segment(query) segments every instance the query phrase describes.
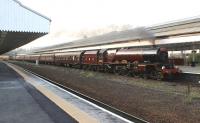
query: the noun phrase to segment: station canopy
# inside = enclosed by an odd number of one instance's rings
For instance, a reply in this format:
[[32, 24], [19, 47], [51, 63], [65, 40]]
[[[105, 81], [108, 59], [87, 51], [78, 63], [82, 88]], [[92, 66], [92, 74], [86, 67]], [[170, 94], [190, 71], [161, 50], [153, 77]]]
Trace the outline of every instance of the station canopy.
[[195, 18], [191, 18], [174, 21], [169, 22], [161, 24], [151, 26], [147, 27], [140, 27], [128, 30], [120, 31], [114, 31], [109, 33], [81, 39], [62, 44], [43, 48], [36, 50], [35, 49], [35, 53], [46, 52], [52, 52], [50, 51], [59, 52], [71, 51], [88, 50], [104, 49], [115, 48], [121, 48], [132, 47], [136, 48], [143, 47], [153, 47], [151, 46], [165, 47], [169, 49], [170, 50], [184, 50], [199, 49], [200, 45], [200, 17], [193, 17]]
[[28, 43], [40, 37], [45, 35], [49, 32], [50, 24], [51, 20], [50, 19], [31, 9], [21, 4], [19, 1], [15, 0], [0, 0], [0, 54], [2, 54], [19, 47]]

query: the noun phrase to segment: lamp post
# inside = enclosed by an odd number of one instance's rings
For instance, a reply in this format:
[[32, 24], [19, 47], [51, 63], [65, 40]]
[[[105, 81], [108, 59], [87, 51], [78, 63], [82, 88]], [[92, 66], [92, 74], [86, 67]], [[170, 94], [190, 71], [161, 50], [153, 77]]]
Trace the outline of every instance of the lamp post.
[[196, 51], [194, 50], [192, 50], [192, 62], [191, 66], [194, 67], [195, 67], [195, 57]]

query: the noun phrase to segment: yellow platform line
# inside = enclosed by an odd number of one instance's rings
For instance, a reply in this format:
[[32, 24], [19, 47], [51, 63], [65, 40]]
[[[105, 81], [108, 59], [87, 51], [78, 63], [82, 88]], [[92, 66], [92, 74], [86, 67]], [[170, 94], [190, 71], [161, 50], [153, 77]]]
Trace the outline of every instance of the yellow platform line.
[[33, 79], [25, 74], [22, 70], [19, 70], [17, 66], [6, 63], [7, 65], [13, 69], [23, 77], [25, 81], [31, 84], [32, 85], [39, 91], [44, 95], [47, 97], [58, 106], [64, 111], [79, 122], [80, 123], [98, 123], [97, 119], [94, 118], [89, 115], [85, 112], [84, 112], [72, 104], [63, 99], [54, 93], [43, 86], [39, 84]]

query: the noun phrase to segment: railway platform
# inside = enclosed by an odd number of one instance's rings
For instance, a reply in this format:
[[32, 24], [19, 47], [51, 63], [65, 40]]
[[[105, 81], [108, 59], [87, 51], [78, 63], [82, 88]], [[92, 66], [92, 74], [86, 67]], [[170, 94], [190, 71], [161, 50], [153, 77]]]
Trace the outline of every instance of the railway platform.
[[183, 81], [190, 82], [198, 83], [199, 85], [200, 81], [200, 66], [190, 67], [192, 66], [178, 66], [181, 71], [182, 69], [182, 73], [181, 78]]
[[5, 64], [4, 63], [0, 63], [0, 122], [3, 123], [57, 123], [77, 123], [77, 121], [70, 116], [53, 103], [49, 101], [49, 99], [40, 93], [28, 83], [18, 74], [12, 69]]
[[0, 122], [7, 123], [13, 123], [17, 122], [24, 123], [66, 123], [78, 123], [76, 122], [85, 123], [128, 123], [132, 121], [126, 119], [103, 108], [96, 105], [61, 88], [41, 78], [30, 73], [19, 67], [9, 63], [4, 63], [0, 62], [0, 118]]
[[178, 66], [182, 71], [183, 73], [194, 74], [200, 74], [200, 66], [190, 67], [192, 66]]

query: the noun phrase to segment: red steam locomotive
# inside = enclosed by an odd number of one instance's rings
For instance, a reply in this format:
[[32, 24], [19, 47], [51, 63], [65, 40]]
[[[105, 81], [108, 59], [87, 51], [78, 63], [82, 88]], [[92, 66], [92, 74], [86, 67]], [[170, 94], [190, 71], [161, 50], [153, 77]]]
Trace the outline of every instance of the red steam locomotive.
[[86, 69], [97, 71], [111, 72], [116, 73], [123, 75], [140, 76], [144, 78], [149, 78], [161, 80], [162, 79], [171, 79], [177, 76], [178, 76], [181, 71], [176, 67], [168, 62], [168, 52], [166, 48], [144, 48], [142, 49], [106, 49], [87, 51], [82, 51], [68, 52], [58, 53], [40, 54], [17, 56], [16, 55], [16, 60], [20, 60], [29, 61], [33, 62], [37, 60], [41, 63], [50, 64], [60, 65], [77, 68]]

